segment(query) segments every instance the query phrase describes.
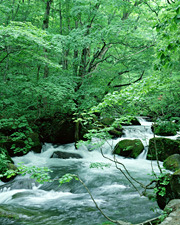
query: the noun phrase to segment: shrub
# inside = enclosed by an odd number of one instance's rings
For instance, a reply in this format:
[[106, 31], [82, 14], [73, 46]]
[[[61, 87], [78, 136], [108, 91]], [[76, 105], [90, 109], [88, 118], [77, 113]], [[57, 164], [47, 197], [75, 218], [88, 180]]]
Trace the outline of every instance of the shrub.
[[153, 126], [153, 130], [156, 135], [165, 136], [169, 136], [176, 135], [178, 130], [179, 130], [179, 126], [176, 123], [168, 121], [158, 121], [160, 122], [156, 122]]

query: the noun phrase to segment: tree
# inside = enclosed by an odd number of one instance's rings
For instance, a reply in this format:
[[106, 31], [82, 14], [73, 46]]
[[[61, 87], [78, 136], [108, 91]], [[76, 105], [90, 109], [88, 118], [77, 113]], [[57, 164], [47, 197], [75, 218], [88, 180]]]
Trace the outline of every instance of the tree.
[[[71, 89], [71, 97], [68, 96], [70, 103], [66, 104], [67, 100], [63, 101], [57, 108], [63, 108], [62, 112], [80, 112], [91, 107], [99, 102], [107, 92], [122, 86], [122, 82], [126, 84], [135, 82], [142, 78], [142, 74], [146, 75], [150, 67], [150, 61], [143, 60], [152, 54], [153, 44], [155, 42], [144, 33], [153, 34], [153, 30], [148, 28], [149, 21], [143, 17], [141, 11], [151, 12], [147, 10], [146, 5], [140, 1], [124, 1], [120, 0], [116, 1], [72, 1], [55, 0], [53, 1], [15, 1], [1, 2], [2, 13], [2, 32], [8, 31], [11, 36], [5, 36], [2, 34], [1, 48], [2, 56], [0, 59], [0, 63], [4, 81], [8, 84], [11, 74], [17, 73], [29, 78], [29, 86], [35, 86], [43, 83], [52, 87], [58, 91], [60, 87], [67, 90]], [[36, 106], [34, 112], [36, 116], [47, 112], [47, 108], [51, 109], [52, 102], [49, 101], [47, 97], [39, 96], [33, 102], [39, 102]], [[42, 95], [52, 96], [46, 86], [46, 91], [41, 91]], [[52, 114], [59, 109], [53, 109]], [[61, 99], [65, 98], [61, 91], [62, 96]], [[19, 83], [24, 84], [22, 79]], [[35, 90], [36, 96], [39, 91]], [[16, 80], [15, 75], [12, 80]], [[68, 105], [66, 110], [64, 105]], [[61, 85], [63, 79], [63, 85]]]

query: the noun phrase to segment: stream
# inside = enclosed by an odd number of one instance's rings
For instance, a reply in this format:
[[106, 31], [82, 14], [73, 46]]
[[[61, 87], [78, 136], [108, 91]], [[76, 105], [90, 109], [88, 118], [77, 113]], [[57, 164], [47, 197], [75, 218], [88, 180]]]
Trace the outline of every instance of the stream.
[[[115, 164], [104, 158], [98, 150], [90, 151], [85, 146], [81, 146], [79, 150], [75, 150], [73, 143], [64, 145], [56, 146], [48, 143], [44, 145], [40, 154], [29, 152], [26, 156], [12, 158], [17, 165], [21, 161], [27, 166], [35, 165], [41, 167], [45, 166], [54, 171], [51, 173], [52, 178], [57, 178], [67, 173], [77, 174], [85, 183], [91, 192], [98, 205], [107, 216], [113, 219], [126, 221], [134, 223], [139, 223], [157, 216], [161, 213], [156, 203], [145, 197], [140, 197], [138, 193], [119, 170], [113, 165]], [[19, 176], [12, 181], [6, 184], [0, 181], [0, 215], [2, 210], [8, 213], [9, 217], [0, 217], [0, 225], [71, 225], [100, 225], [107, 221], [96, 208], [85, 188], [77, 181], [72, 181], [59, 187], [58, 181], [41, 185], [36, 183], [26, 175], [25, 177]], [[144, 184], [148, 184], [151, 178], [152, 165], [155, 172], [159, 173], [157, 165], [155, 161], [146, 160], [147, 150], [149, 138], [153, 137], [151, 130], [151, 122], [148, 122], [141, 118], [141, 126], [130, 126], [124, 127], [124, 136], [120, 138], [111, 140], [104, 144], [103, 149], [104, 155], [112, 159], [112, 147], [122, 139], [131, 139], [140, 138], [145, 146], [143, 153], [136, 159], [129, 159], [117, 156], [118, 161], [124, 164], [132, 176]], [[54, 151], [76, 152], [83, 157], [78, 159], [74, 158], [65, 159], [50, 158]], [[98, 168], [90, 168], [90, 164], [94, 162], [108, 163], [110, 167]], [[136, 184], [137, 188], [142, 191], [140, 186]], [[122, 171], [125, 168], [121, 167]]]

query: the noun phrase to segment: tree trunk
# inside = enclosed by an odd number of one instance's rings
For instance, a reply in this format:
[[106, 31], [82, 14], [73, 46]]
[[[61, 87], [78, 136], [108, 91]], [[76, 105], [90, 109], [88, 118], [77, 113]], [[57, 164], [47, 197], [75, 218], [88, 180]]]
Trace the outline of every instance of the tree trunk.
[[77, 143], [80, 139], [79, 136], [80, 126], [79, 128], [80, 123], [78, 120], [75, 124], [75, 147], [77, 150]]
[[[43, 30], [47, 30], [49, 26], [49, 18], [51, 6], [51, 4], [53, 1], [54, 0], [50, 0], [46, 2], [46, 8], [44, 16], [43, 25]], [[48, 65], [46, 64], [44, 68], [44, 78], [48, 77], [49, 71]], [[45, 54], [45, 58], [47, 58], [47, 49], [44, 49]]]

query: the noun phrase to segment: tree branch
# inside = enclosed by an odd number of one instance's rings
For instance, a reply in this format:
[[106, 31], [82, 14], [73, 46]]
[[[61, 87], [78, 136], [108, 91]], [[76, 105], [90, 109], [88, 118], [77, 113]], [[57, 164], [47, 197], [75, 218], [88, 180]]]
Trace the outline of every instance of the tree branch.
[[[102, 156], [107, 159], [115, 163], [116, 168], [121, 171], [121, 172], [130, 183], [139, 194], [141, 196], [142, 196], [138, 189], [136, 187], [128, 177], [123, 171], [122, 169], [117, 166], [117, 164], [118, 164], [122, 165], [127, 173], [130, 177], [131, 179], [132, 177], [129, 173], [125, 166], [123, 165], [125, 164], [123, 164], [116, 160], [118, 159], [115, 158], [115, 154], [114, 156], [114, 160], [110, 159], [110, 158], [105, 156], [102, 150], [103, 149], [100, 149], [101, 151]], [[140, 185], [144, 187], [142, 184], [133, 178], [133, 180], [140, 184]]]
[[20, 51], [18, 50], [12, 50], [8, 51], [8, 47], [4, 47], [7, 49], [3, 51], [6, 51], [6, 56], [2, 59], [0, 61], [1, 64], [10, 54]]
[[1, 63], [8, 57], [10, 53], [7, 53], [7, 54], [0, 62]]
[[90, 72], [93, 67], [93, 65], [94, 61], [98, 58], [100, 54], [103, 50], [105, 48], [106, 44], [107, 43], [103, 42], [103, 45], [100, 51], [98, 51], [94, 54], [92, 59], [89, 64], [89, 67], [88, 72]]
[[112, 78], [107, 85], [109, 87], [114, 80], [119, 76], [125, 73], [131, 72], [129, 70], [125, 70], [127, 71], [119, 72], [118, 75]]
[[141, 80], [144, 74], [144, 71], [143, 71], [140, 77], [136, 80], [132, 82], [125, 84], [116, 85], [112, 86], [114, 88], [126, 86], [128, 86]]
[[149, 46], [147, 46], [141, 50], [135, 53], [128, 55], [127, 56], [120, 59], [117, 59], [119, 60], [115, 63], [122, 61], [120, 60], [125, 60], [123, 59], [128, 58], [135, 55], [140, 53], [153, 46], [155, 45], [153, 44]]
[[[105, 55], [109, 49], [112, 45], [113, 44], [107, 44], [110, 46], [106, 46], [108, 45], [104, 42], [103, 41], [103, 45], [101, 49], [95, 53], [92, 60], [90, 61], [89, 66], [88, 72], [90, 72], [97, 67], [99, 63], [105, 61], [107, 58], [102, 59], [103, 56], [105, 56]], [[100, 60], [95, 63], [94, 63], [96, 59], [100, 59], [102, 60]], [[110, 57], [109, 55], [108, 57]]]
[[160, 22], [159, 18], [158, 19], [159, 14], [158, 16], [158, 12], [155, 11], [150, 5], [151, 4], [147, 4], [149, 3], [145, 1], [145, 3], [149, 8], [151, 11], [155, 13], [157, 17], [159, 22]]

